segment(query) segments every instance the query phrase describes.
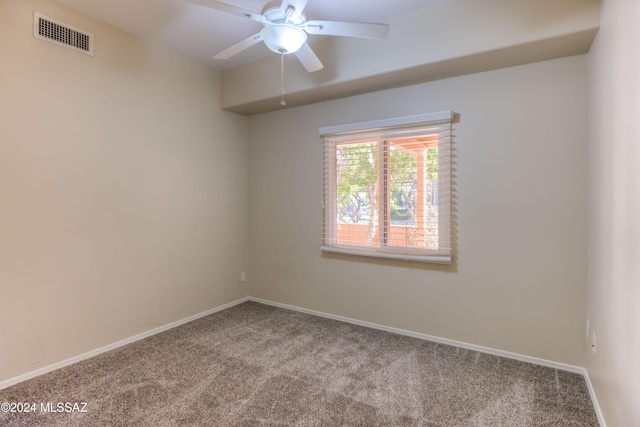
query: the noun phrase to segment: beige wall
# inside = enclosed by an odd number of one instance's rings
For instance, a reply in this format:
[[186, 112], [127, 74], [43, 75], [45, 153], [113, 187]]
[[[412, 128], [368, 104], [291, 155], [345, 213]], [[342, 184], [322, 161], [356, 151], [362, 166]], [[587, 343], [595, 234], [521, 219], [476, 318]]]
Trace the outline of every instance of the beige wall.
[[[0, 381], [5, 380], [220, 305], [248, 294], [238, 275], [248, 266], [247, 167], [247, 118], [219, 111], [219, 76], [208, 69], [167, 52], [149, 48], [135, 38], [50, 1], [30, 0], [1, 0], [0, 11]], [[89, 57], [33, 38], [32, 33], [33, 9], [95, 34], [95, 57]]]
[[[586, 299], [587, 113], [587, 57], [582, 55], [341, 99], [249, 117], [249, 224], [251, 272], [250, 295], [268, 300], [575, 365], [584, 365], [584, 326]], [[450, 109], [460, 114], [460, 122], [454, 125], [455, 168], [456, 262], [451, 268], [418, 263], [323, 254], [320, 250], [321, 152], [318, 127]]]
[[587, 316], [591, 322], [591, 329], [597, 336], [597, 353], [587, 352], [588, 371], [608, 426], [613, 427], [640, 426], [640, 132], [638, 128], [640, 116], [640, 3], [636, 1], [604, 0], [602, 10], [601, 29], [589, 55], [590, 134], [589, 157], [589, 256], [588, 305]]

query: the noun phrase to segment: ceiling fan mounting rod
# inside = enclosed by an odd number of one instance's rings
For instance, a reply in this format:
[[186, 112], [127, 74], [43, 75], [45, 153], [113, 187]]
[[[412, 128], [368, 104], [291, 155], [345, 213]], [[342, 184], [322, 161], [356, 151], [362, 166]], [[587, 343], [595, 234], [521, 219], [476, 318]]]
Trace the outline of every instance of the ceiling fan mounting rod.
[[285, 15], [287, 19], [291, 17], [295, 11], [295, 8], [293, 6], [289, 6], [286, 11], [285, 14]]

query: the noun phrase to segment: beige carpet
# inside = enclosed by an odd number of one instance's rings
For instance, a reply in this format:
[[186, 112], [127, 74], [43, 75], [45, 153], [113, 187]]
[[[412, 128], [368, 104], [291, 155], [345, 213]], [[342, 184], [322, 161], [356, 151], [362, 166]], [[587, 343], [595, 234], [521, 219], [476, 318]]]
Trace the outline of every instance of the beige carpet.
[[[27, 402], [36, 404], [36, 413], [0, 413], [0, 426], [413, 426], [543, 426], [582, 427], [599, 425], [583, 378], [579, 375], [276, 308], [249, 302], [0, 391], [0, 402]], [[86, 412], [43, 412], [41, 408], [59, 410], [58, 403], [86, 403]], [[62, 409], [81, 410], [82, 406], [62, 405]]]

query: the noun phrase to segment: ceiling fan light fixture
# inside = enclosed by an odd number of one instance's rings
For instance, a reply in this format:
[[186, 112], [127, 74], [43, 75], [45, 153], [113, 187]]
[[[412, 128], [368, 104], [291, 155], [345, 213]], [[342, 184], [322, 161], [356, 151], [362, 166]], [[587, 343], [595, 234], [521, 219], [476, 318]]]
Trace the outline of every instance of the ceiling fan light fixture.
[[307, 35], [305, 31], [292, 25], [283, 23], [273, 23], [275, 24], [266, 25], [260, 33], [262, 39], [270, 50], [280, 54], [288, 54], [298, 51], [307, 40]]

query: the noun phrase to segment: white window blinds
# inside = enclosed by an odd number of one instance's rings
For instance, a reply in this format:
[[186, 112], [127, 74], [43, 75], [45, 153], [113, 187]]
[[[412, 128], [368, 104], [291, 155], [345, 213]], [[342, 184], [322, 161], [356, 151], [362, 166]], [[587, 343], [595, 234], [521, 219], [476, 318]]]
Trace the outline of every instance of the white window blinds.
[[451, 260], [451, 126], [453, 112], [437, 113], [321, 128], [324, 150], [324, 172], [322, 250], [333, 252], [449, 264]]

